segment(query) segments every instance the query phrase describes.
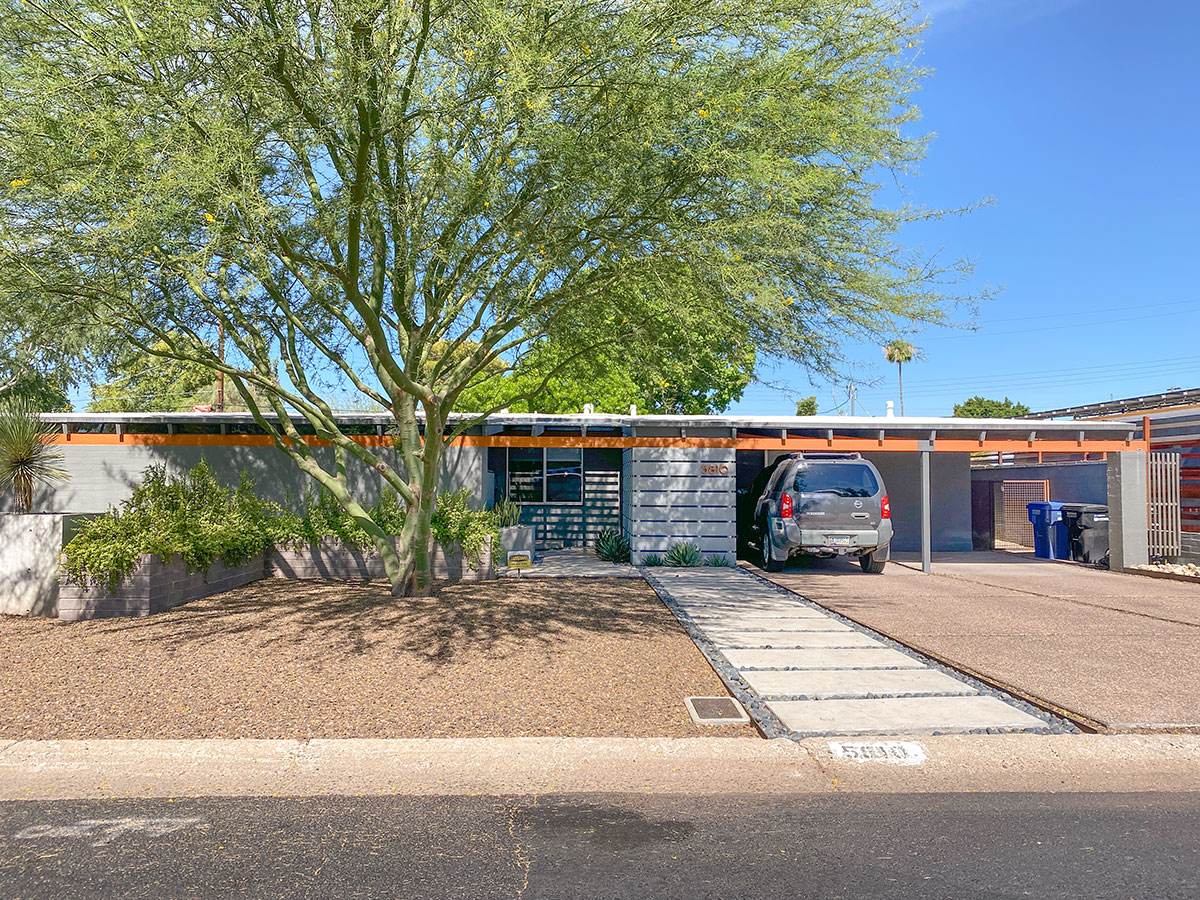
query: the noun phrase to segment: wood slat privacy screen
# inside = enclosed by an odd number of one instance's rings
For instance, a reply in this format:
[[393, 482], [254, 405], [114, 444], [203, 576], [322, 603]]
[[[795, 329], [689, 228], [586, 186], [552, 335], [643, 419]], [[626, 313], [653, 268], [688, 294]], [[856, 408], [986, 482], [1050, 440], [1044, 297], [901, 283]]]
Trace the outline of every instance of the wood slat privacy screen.
[[1149, 553], [1151, 557], [1175, 558], [1181, 553], [1181, 454], [1177, 452], [1166, 452], [1156, 451], [1148, 454], [1149, 536]]

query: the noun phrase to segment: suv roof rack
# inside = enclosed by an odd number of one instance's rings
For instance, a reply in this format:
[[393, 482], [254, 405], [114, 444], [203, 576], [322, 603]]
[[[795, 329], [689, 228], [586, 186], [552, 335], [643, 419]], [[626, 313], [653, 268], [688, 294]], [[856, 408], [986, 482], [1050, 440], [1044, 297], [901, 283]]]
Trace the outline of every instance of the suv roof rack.
[[862, 459], [862, 454], [858, 452], [794, 452], [789, 454], [789, 458], [800, 460], [819, 460], [844, 459], [848, 460], [857, 459]]

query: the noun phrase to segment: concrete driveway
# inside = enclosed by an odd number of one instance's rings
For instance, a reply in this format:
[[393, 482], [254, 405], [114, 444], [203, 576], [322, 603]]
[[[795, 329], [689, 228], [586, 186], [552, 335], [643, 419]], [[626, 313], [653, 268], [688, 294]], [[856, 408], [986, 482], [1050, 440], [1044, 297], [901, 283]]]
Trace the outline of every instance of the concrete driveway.
[[1029, 555], [998, 552], [934, 555], [934, 575], [923, 576], [917, 568], [893, 562], [882, 575], [870, 576], [846, 560], [817, 561], [805, 567], [793, 566], [778, 574], [758, 573], [821, 605], [984, 680], [1064, 712], [1084, 724], [1105, 731], [1200, 731], [1200, 586], [1133, 575], [1122, 575], [1036, 559]]

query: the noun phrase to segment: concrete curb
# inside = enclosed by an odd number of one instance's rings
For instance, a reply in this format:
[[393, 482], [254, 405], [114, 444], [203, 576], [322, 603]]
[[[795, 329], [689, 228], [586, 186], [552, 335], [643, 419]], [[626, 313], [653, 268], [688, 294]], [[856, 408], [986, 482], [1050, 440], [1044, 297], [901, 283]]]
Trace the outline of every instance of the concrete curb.
[[0, 801], [138, 797], [388, 795], [430, 796], [595, 793], [642, 793], [690, 795], [876, 793], [1200, 791], [1200, 735], [1009, 735], [952, 735], [905, 740], [771, 740], [731, 738], [640, 739], [546, 738], [367, 740], [16, 741], [0, 749]]

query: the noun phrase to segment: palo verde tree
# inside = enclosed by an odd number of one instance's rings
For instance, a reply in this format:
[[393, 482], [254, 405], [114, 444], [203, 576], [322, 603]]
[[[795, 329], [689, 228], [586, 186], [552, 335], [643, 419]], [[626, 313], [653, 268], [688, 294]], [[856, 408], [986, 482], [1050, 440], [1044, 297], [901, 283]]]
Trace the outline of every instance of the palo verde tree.
[[[31, 290], [75, 314], [103, 316], [132, 347], [220, 370], [281, 451], [330, 492], [376, 542], [396, 592], [423, 591], [429, 583], [430, 516], [444, 450], [479, 418], [454, 414], [462, 397], [508, 359], [551, 339], [563, 362], [618, 346], [630, 360], [651, 359], [672, 327], [743, 327], [749, 345], [822, 372], [836, 368], [840, 341], [894, 333], [901, 322], [942, 318], [955, 268], [908, 253], [894, 241], [898, 227], [928, 211], [888, 208], [876, 194], [880, 181], [905, 175], [922, 154], [923, 141], [910, 135], [918, 31], [907, 2], [844, 0], [561, 0], [126, 0], [0, 0], [0, 291]], [[376, 471], [409, 509], [396, 547], [351, 489], [345, 469], [352, 458]], [[394, 416], [394, 452], [341, 430], [328, 398], [349, 388]], [[554, 368], [493, 404], [510, 407], [554, 381]], [[333, 446], [335, 463], [313, 451], [303, 429]], [[217, 327], [224, 329], [229, 353], [218, 356]]]

